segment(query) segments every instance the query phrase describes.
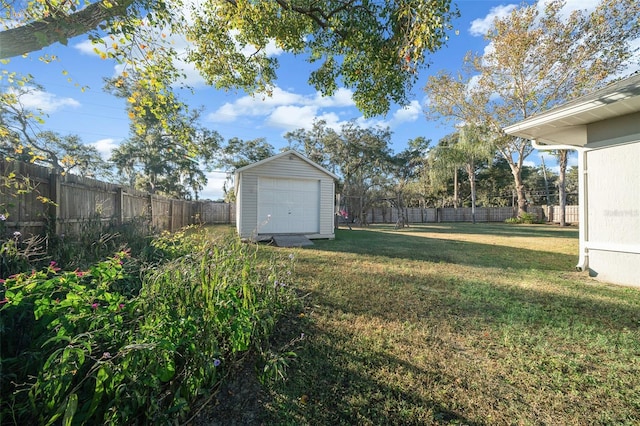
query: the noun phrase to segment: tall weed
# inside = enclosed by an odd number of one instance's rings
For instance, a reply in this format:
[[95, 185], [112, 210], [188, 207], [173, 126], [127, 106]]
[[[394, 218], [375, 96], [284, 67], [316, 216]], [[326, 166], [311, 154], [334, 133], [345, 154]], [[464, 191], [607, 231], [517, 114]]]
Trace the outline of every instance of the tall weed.
[[2, 342], [1, 381], [2, 405], [0, 412], [3, 424], [96, 424], [157, 424], [186, 418], [195, 401], [215, 390], [238, 357], [250, 350], [263, 347], [281, 315], [297, 301], [287, 284], [295, 258], [291, 257], [263, 256], [258, 247], [244, 244], [232, 237], [212, 242], [203, 232], [185, 232], [178, 236], [165, 235], [157, 240], [154, 250], [160, 248], [162, 252], [152, 267], [142, 269], [142, 285], [139, 293], [123, 291], [129, 254], [124, 251], [85, 270], [61, 271], [54, 261], [44, 270], [12, 276], [0, 285], [0, 326], [4, 335]]

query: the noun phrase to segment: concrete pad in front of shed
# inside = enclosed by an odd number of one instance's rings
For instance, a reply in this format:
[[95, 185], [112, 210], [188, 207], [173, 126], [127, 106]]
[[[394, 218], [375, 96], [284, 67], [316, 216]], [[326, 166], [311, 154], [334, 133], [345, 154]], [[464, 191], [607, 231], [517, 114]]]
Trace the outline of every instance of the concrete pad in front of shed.
[[275, 245], [279, 247], [297, 247], [308, 246], [313, 245], [313, 242], [304, 235], [273, 235], [272, 237]]

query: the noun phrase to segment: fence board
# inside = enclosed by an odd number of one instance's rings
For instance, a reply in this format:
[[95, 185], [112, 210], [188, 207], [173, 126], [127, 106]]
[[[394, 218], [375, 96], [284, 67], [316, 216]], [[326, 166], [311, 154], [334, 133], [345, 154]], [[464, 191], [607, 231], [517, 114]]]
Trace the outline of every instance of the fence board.
[[[465, 222], [472, 222], [471, 208], [406, 208], [405, 210], [409, 223]], [[508, 219], [516, 216], [517, 210], [512, 207], [478, 207], [475, 214], [477, 222], [503, 222]], [[373, 224], [378, 223], [396, 223], [398, 220], [398, 210], [394, 208], [377, 207], [369, 209], [365, 212], [367, 223]], [[538, 220], [543, 222], [547, 220], [546, 207], [534, 206], [529, 206], [528, 212], [535, 216]], [[578, 218], [577, 214], [578, 210], [577, 206], [567, 206], [567, 222], [576, 223]]]
[[[112, 184], [73, 175], [60, 176], [52, 175], [49, 169], [37, 165], [15, 162], [0, 161], [0, 171], [4, 177], [12, 172], [19, 176], [25, 176], [36, 190], [13, 197], [5, 190], [0, 195], [0, 205], [8, 214], [8, 219], [5, 223], [5, 232], [19, 231], [25, 234], [40, 234], [49, 226], [58, 233], [78, 233], [87, 221], [115, 221], [119, 223], [142, 220], [157, 230], [174, 231], [191, 224], [201, 223], [216, 224], [235, 224], [236, 208], [234, 204], [206, 201], [175, 200]], [[410, 223], [471, 222], [471, 208], [406, 208], [405, 212]], [[502, 222], [516, 215], [514, 207], [478, 207], [476, 211], [476, 222]], [[396, 223], [398, 219], [398, 209], [389, 206], [372, 208], [365, 212], [367, 223]], [[558, 222], [558, 206], [544, 207], [530, 206], [528, 210], [540, 220]], [[567, 206], [565, 212], [566, 223], [579, 223], [578, 206]], [[41, 198], [54, 200], [56, 205], [42, 203]], [[51, 222], [53, 216], [57, 221]]]
[[[60, 176], [51, 174], [50, 169], [38, 165], [9, 161], [0, 161], [0, 172], [4, 177], [12, 173], [27, 178], [36, 189], [12, 198], [5, 188], [0, 195], [0, 205], [8, 214], [8, 220], [4, 222], [6, 232], [20, 231], [24, 234], [43, 234], [47, 226], [59, 234], [76, 234], [82, 231], [83, 226], [112, 221], [119, 223], [142, 220], [157, 230], [165, 230], [174, 231], [191, 224], [200, 223], [235, 223], [235, 205], [202, 201], [174, 200], [113, 184], [73, 175]], [[52, 200], [56, 204], [46, 204], [41, 201], [42, 197]]]

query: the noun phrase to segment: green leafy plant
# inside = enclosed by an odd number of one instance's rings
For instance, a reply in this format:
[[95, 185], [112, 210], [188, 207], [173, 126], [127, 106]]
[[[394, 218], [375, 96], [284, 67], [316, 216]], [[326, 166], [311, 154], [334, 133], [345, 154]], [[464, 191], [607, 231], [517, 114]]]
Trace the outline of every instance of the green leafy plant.
[[525, 212], [526, 213], [521, 213], [519, 216], [506, 219], [504, 223], [515, 224], [530, 224], [539, 223], [539, 221], [535, 215], [534, 214]]
[[1, 381], [2, 404], [0, 416], [15, 423], [64, 424], [104, 423], [109, 424], [162, 423], [185, 418], [196, 401], [215, 390], [237, 359], [249, 351], [263, 347], [279, 318], [297, 300], [287, 284], [295, 257], [263, 256], [257, 246], [246, 245], [231, 237], [214, 241], [207, 234], [188, 230], [173, 236], [165, 235], [156, 241], [163, 254], [153, 266], [140, 269], [143, 273], [140, 293], [128, 292], [122, 283], [130, 279], [125, 272], [131, 255], [125, 250], [84, 270], [64, 271], [53, 261], [43, 270], [13, 275], [0, 285], [0, 326], [8, 338], [2, 340]]

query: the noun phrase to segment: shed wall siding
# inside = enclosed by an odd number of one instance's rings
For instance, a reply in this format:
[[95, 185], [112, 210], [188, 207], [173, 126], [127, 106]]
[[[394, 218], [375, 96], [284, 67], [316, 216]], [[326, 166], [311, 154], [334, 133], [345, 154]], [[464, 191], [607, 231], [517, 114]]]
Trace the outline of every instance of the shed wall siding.
[[324, 177], [321, 181], [320, 191], [320, 225], [319, 230], [321, 235], [327, 235], [333, 238], [334, 234], [334, 225], [335, 185], [333, 179]]
[[258, 181], [260, 176], [279, 178], [315, 179], [320, 181], [320, 214], [319, 235], [313, 235], [317, 238], [334, 238], [333, 210], [334, 202], [334, 182], [332, 178], [321, 170], [314, 167], [296, 156], [292, 155], [274, 159], [241, 172], [239, 177], [242, 187], [239, 191], [242, 208], [237, 210], [239, 216], [238, 223], [238, 230], [241, 236], [247, 238], [261, 233], [259, 224], [265, 222], [268, 218], [258, 218]]

